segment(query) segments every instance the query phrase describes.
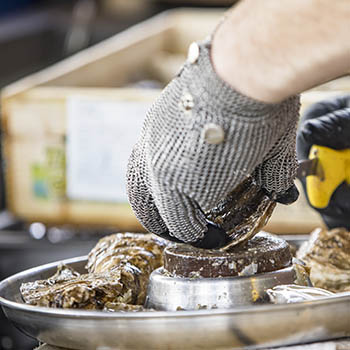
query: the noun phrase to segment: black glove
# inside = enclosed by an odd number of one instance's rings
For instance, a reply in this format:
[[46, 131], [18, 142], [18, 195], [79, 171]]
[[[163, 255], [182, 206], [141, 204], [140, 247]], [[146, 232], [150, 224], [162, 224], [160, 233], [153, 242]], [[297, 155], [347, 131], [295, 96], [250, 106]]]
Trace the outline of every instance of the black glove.
[[[310, 150], [313, 145], [323, 146], [338, 150], [350, 148], [350, 95], [345, 95], [320, 102], [313, 105], [304, 113], [299, 128], [297, 136], [297, 154], [299, 160], [308, 159]], [[343, 227], [350, 229], [350, 187], [344, 181], [334, 192], [327, 207], [322, 209], [312, 207], [319, 212], [328, 228]], [[306, 182], [304, 178], [302, 181], [304, 191], [307, 198], [306, 186]]]

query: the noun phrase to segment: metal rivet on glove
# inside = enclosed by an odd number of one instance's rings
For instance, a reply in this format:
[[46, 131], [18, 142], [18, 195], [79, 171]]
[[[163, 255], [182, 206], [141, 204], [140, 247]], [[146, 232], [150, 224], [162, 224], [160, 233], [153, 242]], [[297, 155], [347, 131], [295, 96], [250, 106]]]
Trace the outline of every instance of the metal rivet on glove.
[[224, 131], [222, 127], [218, 125], [213, 123], [209, 123], [204, 126], [203, 132], [205, 141], [209, 144], [218, 144], [224, 141], [225, 136]]
[[188, 62], [193, 64], [194, 63], [198, 60], [199, 54], [199, 45], [195, 42], [193, 42], [189, 47], [187, 61], [188, 59]]
[[181, 98], [181, 102], [183, 107], [185, 111], [189, 111], [194, 107], [194, 103], [192, 95], [188, 93], [185, 93]]

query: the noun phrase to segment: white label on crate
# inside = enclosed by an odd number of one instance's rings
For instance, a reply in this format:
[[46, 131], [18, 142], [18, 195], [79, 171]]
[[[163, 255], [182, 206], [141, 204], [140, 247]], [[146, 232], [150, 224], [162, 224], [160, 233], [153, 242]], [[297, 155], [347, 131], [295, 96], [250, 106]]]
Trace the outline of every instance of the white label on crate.
[[125, 179], [127, 164], [132, 148], [139, 138], [146, 112], [150, 106], [152, 102], [117, 101], [100, 100], [77, 96], [72, 96], [67, 102], [67, 146], [66, 150], [67, 166], [67, 196], [71, 199], [78, 200], [127, 202]]

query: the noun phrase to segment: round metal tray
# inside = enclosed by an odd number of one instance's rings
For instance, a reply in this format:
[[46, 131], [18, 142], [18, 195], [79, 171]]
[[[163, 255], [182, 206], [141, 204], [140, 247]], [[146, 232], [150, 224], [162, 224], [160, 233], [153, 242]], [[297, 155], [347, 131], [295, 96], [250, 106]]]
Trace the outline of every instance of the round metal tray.
[[[114, 349], [239, 349], [243, 347], [253, 348], [291, 344], [336, 338], [350, 335], [350, 295], [339, 295], [310, 302], [280, 305], [269, 304], [245, 306], [222, 310], [168, 311], [113, 313], [91, 311], [58, 309], [38, 307], [24, 304], [19, 293], [20, 283], [47, 278], [56, 272], [58, 262], [30, 269], [8, 278], [0, 283], [0, 302], [6, 315], [21, 331], [43, 342], [58, 346], [74, 349], [97, 349], [101, 350]], [[62, 261], [80, 272], [85, 272], [86, 256]]]

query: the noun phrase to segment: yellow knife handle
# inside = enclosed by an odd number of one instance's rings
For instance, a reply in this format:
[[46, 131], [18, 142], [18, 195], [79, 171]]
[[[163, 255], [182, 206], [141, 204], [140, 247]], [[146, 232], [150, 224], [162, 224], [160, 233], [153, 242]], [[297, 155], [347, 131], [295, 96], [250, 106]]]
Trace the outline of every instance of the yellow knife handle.
[[321, 209], [327, 207], [332, 196], [332, 195], [339, 185], [345, 181], [350, 185], [350, 149], [336, 150], [323, 146], [313, 145], [310, 150], [309, 157], [311, 159], [318, 157], [318, 170], [316, 175], [310, 175], [306, 177], [306, 186], [308, 198], [310, 203], [313, 207]]

